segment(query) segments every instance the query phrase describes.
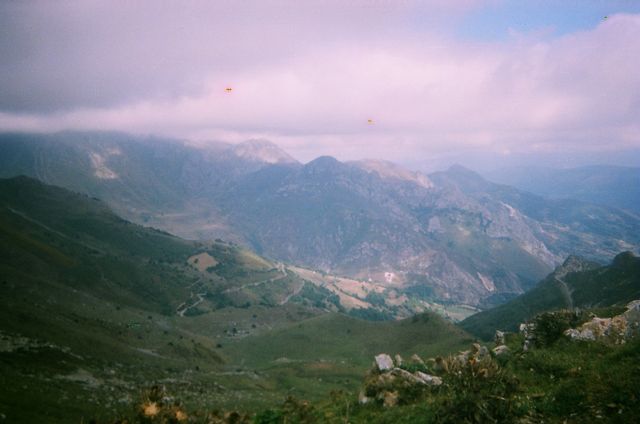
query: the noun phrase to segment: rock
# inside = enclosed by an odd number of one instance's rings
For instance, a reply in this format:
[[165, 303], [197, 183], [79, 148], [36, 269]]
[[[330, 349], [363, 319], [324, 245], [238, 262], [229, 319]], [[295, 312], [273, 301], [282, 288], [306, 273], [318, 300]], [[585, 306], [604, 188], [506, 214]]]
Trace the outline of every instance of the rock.
[[525, 339], [523, 345], [523, 351], [527, 351], [533, 347], [535, 343], [535, 336], [534, 332], [536, 327], [534, 323], [521, 323], [519, 329], [523, 335]]
[[363, 389], [359, 392], [358, 399], [359, 404], [364, 405], [370, 403], [373, 399], [366, 396], [366, 395]]
[[572, 340], [593, 341], [598, 340], [611, 342], [615, 344], [621, 344], [625, 342], [625, 337], [627, 330], [627, 320], [622, 316], [618, 316], [611, 318], [601, 318], [595, 317], [590, 321], [585, 323], [576, 329], [568, 329], [563, 333]]
[[502, 344], [502, 345], [497, 346], [491, 351], [496, 355], [494, 356], [499, 356], [507, 354], [511, 351], [510, 350], [506, 345]]
[[413, 354], [411, 357], [412, 362], [417, 363], [415, 364], [425, 365], [424, 361], [416, 354]]
[[395, 365], [399, 367], [402, 366], [403, 362], [403, 358], [398, 354], [394, 355]]
[[459, 363], [459, 364], [464, 366], [469, 360], [470, 357], [472, 356], [471, 351], [464, 351], [459, 353], [459, 354], [455, 356], [454, 360]]
[[496, 330], [494, 338], [494, 341], [496, 346], [500, 346], [505, 344], [505, 334], [503, 331], [497, 330]]
[[627, 311], [623, 314], [627, 322], [627, 331], [625, 335], [627, 339], [632, 337], [637, 336], [640, 331], [640, 300], [636, 300], [631, 302], [627, 305]]
[[393, 407], [397, 405], [398, 403], [398, 399], [399, 395], [397, 391], [385, 391], [383, 394], [383, 406], [386, 407]]
[[388, 373], [381, 375], [379, 381], [386, 383], [398, 383], [400, 379], [404, 386], [405, 385], [421, 384], [426, 385], [433, 386], [442, 384], [442, 380], [438, 377], [434, 376], [418, 371], [413, 374], [405, 370], [398, 368], [394, 368]]
[[589, 321], [574, 329], [568, 329], [563, 333], [572, 340], [593, 341], [600, 341], [615, 344], [623, 344], [628, 340], [638, 335], [640, 331], [640, 300], [634, 300], [628, 304], [625, 312], [611, 318], [604, 318], [594, 317]]
[[415, 376], [409, 372], [405, 370], [398, 368], [393, 368], [387, 375], [393, 376], [395, 378], [400, 378], [413, 383], [417, 383], [418, 382]]
[[444, 373], [448, 372], [449, 368], [447, 360], [443, 359], [443, 358], [439, 356], [435, 358], [435, 362], [433, 366], [434, 371], [438, 373]]
[[431, 386], [438, 386], [442, 384], [442, 380], [440, 377], [434, 376], [424, 373], [420, 371], [415, 371], [414, 376], [423, 384], [425, 384]]
[[386, 371], [390, 370], [394, 368], [394, 364], [392, 358], [387, 354], [381, 353], [383, 354], [376, 355], [375, 358], [375, 362], [377, 367], [379, 371]]
[[481, 346], [478, 350], [475, 355], [474, 355], [477, 360], [481, 360], [489, 356], [489, 351], [487, 347], [485, 346]]

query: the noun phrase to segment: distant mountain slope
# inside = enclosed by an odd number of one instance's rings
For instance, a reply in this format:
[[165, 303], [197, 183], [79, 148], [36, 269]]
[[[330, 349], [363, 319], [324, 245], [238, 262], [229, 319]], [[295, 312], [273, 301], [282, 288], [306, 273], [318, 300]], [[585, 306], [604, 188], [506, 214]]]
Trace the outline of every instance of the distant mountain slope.
[[99, 198], [107, 202], [118, 214], [135, 222], [150, 224], [192, 239], [215, 234], [230, 240], [243, 241], [231, 231], [214, 204], [209, 199], [239, 175], [258, 170], [273, 163], [296, 165], [296, 161], [272, 143], [252, 140], [236, 145], [221, 143], [209, 143], [204, 147], [189, 146], [179, 140], [154, 137], [141, 137], [112, 132], [60, 132], [51, 135], [0, 133], [0, 178], [26, 175], [45, 182]]
[[518, 325], [540, 313], [553, 310], [571, 308], [589, 308], [616, 305], [623, 305], [632, 300], [640, 298], [640, 258], [635, 256], [630, 252], [625, 252], [616, 256], [611, 265], [603, 266], [571, 256], [559, 267], [530, 291], [504, 304], [471, 316], [460, 323], [462, 328], [484, 339], [492, 337], [496, 330], [516, 331]]
[[640, 214], [640, 168], [634, 167], [606, 166], [585, 166], [571, 169], [557, 169], [537, 167], [529, 167], [507, 168], [484, 173], [489, 180], [505, 184], [540, 195], [553, 198], [568, 198], [598, 204], [627, 209]]
[[302, 165], [267, 141], [250, 141], [239, 145], [213, 144], [205, 148], [193, 148], [180, 142], [107, 133], [60, 133], [51, 135], [0, 135], [0, 175], [13, 175], [23, 173], [106, 200], [122, 217], [192, 239], [222, 238], [242, 244], [267, 257], [326, 272], [384, 284], [385, 292], [380, 294], [405, 309], [434, 303], [478, 307], [492, 306], [525, 291], [550, 272], [566, 255], [573, 254], [608, 262], [618, 251], [637, 250], [640, 245], [640, 217], [630, 212], [569, 200], [550, 200], [506, 186], [490, 183], [474, 172], [458, 167], [426, 176], [383, 161], [343, 163], [331, 157], [322, 157]]

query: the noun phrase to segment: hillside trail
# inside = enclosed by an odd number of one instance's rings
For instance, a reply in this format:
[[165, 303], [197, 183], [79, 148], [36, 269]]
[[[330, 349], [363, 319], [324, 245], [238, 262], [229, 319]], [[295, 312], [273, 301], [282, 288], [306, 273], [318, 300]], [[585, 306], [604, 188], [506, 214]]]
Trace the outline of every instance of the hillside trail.
[[[263, 284], [276, 282], [289, 276], [283, 264], [278, 264], [278, 269], [282, 274], [280, 276], [246, 284], [240, 286], [227, 289], [222, 292], [224, 294], [237, 292], [249, 287], [255, 287]], [[197, 306], [204, 301], [205, 292], [195, 294], [196, 301], [189, 305], [187, 300], [178, 306], [176, 312], [180, 317], [184, 317], [187, 311]], [[281, 305], [288, 302], [290, 298], [298, 294], [304, 285], [303, 283], [298, 289], [289, 295]], [[200, 279], [191, 285], [193, 286], [202, 281]], [[189, 300], [195, 296], [191, 293]]]
[[[195, 296], [198, 299], [193, 303], [188, 305], [188, 301], [194, 297], [194, 293], [191, 292], [189, 299], [178, 306], [176, 312], [180, 317], [184, 317], [186, 312], [190, 309], [195, 307], [204, 301], [204, 296], [206, 295], [206, 291], [201, 293], [196, 293]], [[192, 287], [202, 282], [202, 278], [200, 278], [190, 286]]]
[[574, 305], [570, 290], [568, 286], [565, 281], [561, 278], [555, 276], [555, 280], [560, 283], [560, 288], [565, 299], [568, 308], [572, 310], [574, 309]]
[[245, 284], [237, 287], [232, 287], [221, 292], [224, 294], [237, 292], [249, 287], [254, 287], [268, 283], [272, 283], [283, 279], [289, 276], [285, 268], [282, 264], [278, 264], [278, 269], [282, 274], [280, 276], [259, 281]]
[[280, 306], [284, 305], [289, 302], [290, 299], [300, 293], [301, 291], [304, 287], [307, 281], [303, 280], [301, 285], [296, 289], [288, 295], [279, 303]]

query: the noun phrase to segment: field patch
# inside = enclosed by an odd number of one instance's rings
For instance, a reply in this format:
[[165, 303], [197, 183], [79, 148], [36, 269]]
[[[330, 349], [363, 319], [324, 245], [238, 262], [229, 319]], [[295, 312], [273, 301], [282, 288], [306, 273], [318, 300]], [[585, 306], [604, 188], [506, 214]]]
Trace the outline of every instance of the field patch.
[[198, 271], [202, 272], [206, 271], [209, 267], [215, 267], [219, 262], [208, 253], [204, 252], [199, 254], [189, 257], [187, 261], [191, 266], [195, 267]]

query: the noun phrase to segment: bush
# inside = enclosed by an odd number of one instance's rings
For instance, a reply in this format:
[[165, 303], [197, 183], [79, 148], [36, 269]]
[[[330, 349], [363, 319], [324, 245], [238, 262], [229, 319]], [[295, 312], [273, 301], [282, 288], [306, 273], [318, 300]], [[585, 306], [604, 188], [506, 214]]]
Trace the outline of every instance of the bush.
[[570, 311], [558, 311], [540, 314], [532, 321], [535, 325], [533, 333], [537, 347], [545, 347], [550, 346], [563, 336], [564, 331], [580, 324], [585, 320], [581, 313]]
[[517, 396], [519, 385], [519, 381], [512, 373], [501, 367], [489, 357], [479, 360], [472, 358], [464, 363], [454, 360], [449, 360], [450, 366], [449, 371], [444, 377], [444, 387], [443, 396], [437, 404], [436, 422], [443, 423], [475, 423], [498, 422], [512, 422], [526, 414], [526, 409]]

